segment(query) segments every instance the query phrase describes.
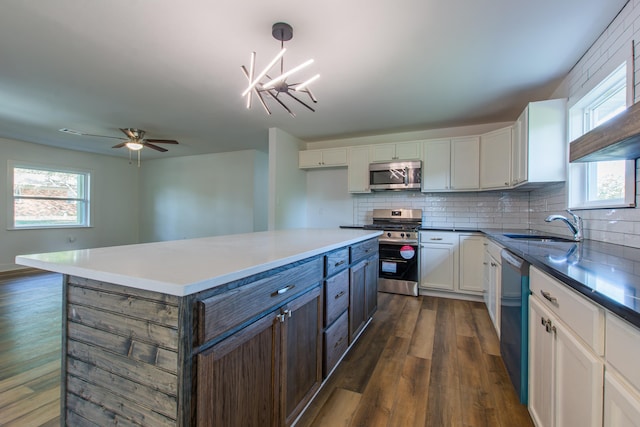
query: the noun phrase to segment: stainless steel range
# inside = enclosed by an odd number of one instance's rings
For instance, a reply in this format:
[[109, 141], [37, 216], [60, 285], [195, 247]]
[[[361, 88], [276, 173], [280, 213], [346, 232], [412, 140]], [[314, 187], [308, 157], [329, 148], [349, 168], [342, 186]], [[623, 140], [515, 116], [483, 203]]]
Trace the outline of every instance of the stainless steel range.
[[384, 230], [379, 239], [379, 291], [393, 293], [418, 296], [419, 270], [419, 230], [422, 218], [422, 209], [373, 209], [373, 223], [363, 228], [370, 229]]

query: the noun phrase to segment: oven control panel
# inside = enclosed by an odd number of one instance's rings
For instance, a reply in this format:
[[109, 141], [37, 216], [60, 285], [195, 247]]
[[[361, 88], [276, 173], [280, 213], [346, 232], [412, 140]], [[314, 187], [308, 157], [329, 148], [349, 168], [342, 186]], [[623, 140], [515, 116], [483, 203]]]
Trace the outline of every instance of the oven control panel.
[[418, 233], [411, 231], [384, 231], [381, 237], [380, 235], [380, 240], [388, 241], [409, 242], [418, 242]]

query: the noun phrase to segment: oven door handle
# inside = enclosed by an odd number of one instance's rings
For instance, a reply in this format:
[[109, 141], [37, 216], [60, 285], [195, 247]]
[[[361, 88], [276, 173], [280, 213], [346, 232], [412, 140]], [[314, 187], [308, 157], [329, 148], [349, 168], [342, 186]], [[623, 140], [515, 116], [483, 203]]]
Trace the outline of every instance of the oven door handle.
[[380, 261], [383, 262], [401, 263], [406, 263], [409, 261], [402, 259], [396, 259], [380, 258]]

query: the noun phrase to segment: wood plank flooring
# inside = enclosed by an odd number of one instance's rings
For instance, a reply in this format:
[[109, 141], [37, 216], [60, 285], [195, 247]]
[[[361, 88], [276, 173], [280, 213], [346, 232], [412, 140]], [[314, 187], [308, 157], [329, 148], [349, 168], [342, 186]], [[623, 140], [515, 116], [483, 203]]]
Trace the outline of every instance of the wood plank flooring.
[[[296, 427], [385, 426], [507, 426], [511, 427], [532, 426], [526, 407], [519, 404], [499, 354], [499, 343], [485, 308], [481, 303], [426, 297], [410, 297], [380, 293], [378, 310], [372, 322], [298, 422]], [[45, 273], [26, 276], [0, 276], [0, 426], [59, 426], [61, 303], [62, 277], [56, 274]]]
[[4, 273], [0, 278], [0, 426], [42, 426], [51, 427], [59, 425], [60, 401], [61, 303], [62, 293], [62, 275], [47, 273], [25, 275], [17, 274], [12, 275]]
[[533, 426], [526, 407], [519, 403], [500, 356], [499, 342], [484, 305], [480, 303], [429, 297], [410, 297], [379, 293], [379, 309], [372, 322], [297, 423], [296, 427], [387, 426], [443, 427], [468, 426], [512, 427]]

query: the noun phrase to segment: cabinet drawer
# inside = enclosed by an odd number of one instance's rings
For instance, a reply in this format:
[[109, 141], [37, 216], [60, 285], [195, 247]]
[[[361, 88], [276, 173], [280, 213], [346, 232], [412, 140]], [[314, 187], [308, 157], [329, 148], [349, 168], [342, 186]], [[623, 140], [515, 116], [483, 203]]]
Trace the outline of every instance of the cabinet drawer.
[[330, 278], [325, 281], [325, 326], [330, 324], [337, 318], [348, 308], [349, 300], [349, 270], [345, 270], [340, 273]]
[[565, 323], [589, 346], [599, 355], [604, 355], [604, 310], [557, 280], [533, 267], [530, 270], [530, 287], [532, 294], [561, 319]]
[[638, 358], [640, 354], [640, 330], [632, 325], [607, 311], [606, 326], [606, 342], [605, 357], [607, 361], [616, 369], [638, 390], [640, 390], [640, 369], [638, 369]]
[[334, 251], [330, 253], [325, 256], [325, 276], [329, 277], [338, 272], [342, 270], [347, 268], [349, 264], [349, 248], [345, 246], [345, 248]]
[[420, 231], [420, 242], [424, 244], [430, 243], [439, 244], [448, 244], [457, 245], [458, 241], [458, 233], [450, 232], [424, 231]]
[[325, 379], [335, 366], [346, 351], [348, 347], [348, 313], [345, 311], [324, 333], [324, 359], [323, 368]]
[[378, 238], [372, 239], [352, 245], [351, 248], [351, 263], [354, 263], [368, 256], [377, 251], [378, 247]]
[[314, 286], [322, 280], [323, 258], [317, 258], [309, 262], [277, 272], [270, 276], [197, 302], [196, 305], [198, 326], [197, 331], [198, 344], [201, 345], [238, 326], [245, 322], [271, 310], [286, 300]]

